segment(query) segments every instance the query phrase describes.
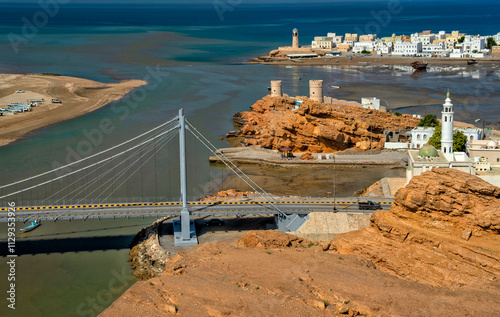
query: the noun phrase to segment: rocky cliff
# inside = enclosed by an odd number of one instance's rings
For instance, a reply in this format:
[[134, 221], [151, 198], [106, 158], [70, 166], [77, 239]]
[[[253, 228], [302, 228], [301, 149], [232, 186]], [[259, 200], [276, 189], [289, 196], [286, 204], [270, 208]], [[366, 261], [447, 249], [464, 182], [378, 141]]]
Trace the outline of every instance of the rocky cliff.
[[338, 104], [328, 105], [313, 101], [306, 97], [296, 97], [304, 102], [294, 111], [295, 99], [288, 97], [275, 97], [267, 96], [253, 104], [250, 111], [241, 112], [235, 115], [233, 120], [240, 128], [239, 135], [243, 137], [245, 145], [258, 145], [268, 148], [279, 149], [288, 146], [292, 151], [309, 152], [329, 152], [353, 148], [359, 150], [369, 150], [371, 141], [373, 149], [382, 149], [384, 144], [384, 130], [398, 130], [416, 126], [419, 120], [409, 115], [404, 115], [400, 117], [384, 112], [366, 109], [356, 106], [342, 105]]
[[405, 279], [438, 287], [455, 288], [469, 285], [500, 288], [500, 188], [491, 185], [475, 176], [451, 169], [438, 168], [413, 178], [409, 184], [397, 192], [390, 211], [378, 211], [371, 216], [371, 227], [337, 236], [326, 248], [343, 253], [359, 255], [374, 262], [377, 268]]
[[404, 188], [398, 191], [390, 211], [378, 211], [372, 215], [370, 227], [337, 236], [330, 242], [316, 243], [275, 231], [250, 231], [241, 238], [236, 245], [224, 242], [204, 244], [192, 252], [180, 252], [166, 262], [164, 273], [147, 281], [138, 282], [101, 315], [104, 316], [318, 316], [500, 316], [500, 188], [492, 186], [474, 176], [450, 169], [443, 168], [430, 171], [416, 177]]

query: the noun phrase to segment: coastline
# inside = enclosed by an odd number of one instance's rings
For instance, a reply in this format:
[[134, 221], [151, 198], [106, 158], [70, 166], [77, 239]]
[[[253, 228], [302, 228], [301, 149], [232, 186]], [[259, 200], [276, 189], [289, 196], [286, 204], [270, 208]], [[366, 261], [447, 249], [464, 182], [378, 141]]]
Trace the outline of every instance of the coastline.
[[[467, 66], [468, 58], [449, 58], [405, 57], [399, 57], [383, 55], [372, 55], [358, 56], [350, 53], [352, 59], [345, 55], [332, 57], [320, 58], [291, 60], [287, 58], [275, 58], [264, 55], [253, 58], [248, 64], [281, 65], [306, 66], [325, 66], [330, 65], [347, 66], [354, 65], [358, 66], [379, 65], [401, 65], [410, 66], [411, 63], [415, 61], [425, 61], [430, 65], [460, 65]], [[477, 60], [478, 64], [491, 64], [500, 63], [500, 57], [489, 56]], [[475, 65], [471, 65], [473, 68]]]
[[[0, 147], [15, 142], [31, 132], [44, 127], [89, 113], [123, 97], [134, 89], [147, 84], [144, 80], [125, 80], [118, 83], [102, 83], [81, 78], [43, 74], [38, 75], [0, 74], [0, 107], [4, 107], [13, 102], [25, 102], [29, 99], [45, 99], [45, 101], [29, 112], [8, 116], [0, 116]], [[52, 103], [51, 99], [58, 99], [63, 103]], [[19, 90], [25, 91], [22, 93], [15, 93]]]

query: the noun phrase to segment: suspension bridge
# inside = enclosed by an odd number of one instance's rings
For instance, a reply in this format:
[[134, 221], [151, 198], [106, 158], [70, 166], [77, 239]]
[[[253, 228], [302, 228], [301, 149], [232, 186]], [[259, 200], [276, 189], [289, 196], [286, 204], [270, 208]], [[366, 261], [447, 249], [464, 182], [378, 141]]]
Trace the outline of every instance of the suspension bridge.
[[[335, 207], [356, 210], [357, 198], [345, 198], [339, 201], [323, 199], [279, 200], [268, 193], [226, 157], [186, 119], [182, 109], [176, 117], [150, 130], [100, 152], [85, 157], [42, 173], [0, 186], [0, 201], [16, 201], [0, 206], [0, 222], [43, 220], [85, 220], [90, 219], [148, 217], [180, 216], [180, 220], [174, 220], [174, 232], [176, 245], [188, 245], [197, 244], [197, 240], [194, 222], [189, 215], [275, 215], [280, 230], [293, 231], [299, 228], [307, 219], [307, 214], [313, 211], [331, 211]], [[186, 155], [186, 131], [190, 132], [192, 136], [221, 161], [235, 175], [256, 193], [256, 197], [234, 202], [218, 202], [188, 201]], [[167, 183], [176, 178], [158, 167], [157, 160], [163, 161], [165, 157], [162, 153], [177, 135], [179, 142], [177, 149], [179, 162], [180, 198], [175, 200], [170, 197], [158, 195], [158, 190], [163, 190], [158, 184], [158, 179], [165, 178]], [[139, 188], [149, 184], [154, 184], [155, 197], [132, 198]], [[151, 172], [144, 169], [148, 164], [154, 167]], [[392, 200], [381, 200], [387, 206], [391, 204]]]

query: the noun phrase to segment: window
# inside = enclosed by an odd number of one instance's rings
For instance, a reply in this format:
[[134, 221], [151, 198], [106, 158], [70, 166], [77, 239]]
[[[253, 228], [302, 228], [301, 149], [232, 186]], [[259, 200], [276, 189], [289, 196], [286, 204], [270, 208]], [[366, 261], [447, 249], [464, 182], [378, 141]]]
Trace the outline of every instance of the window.
[[444, 117], [445, 120], [443, 121], [447, 122], [447, 116]]
[[420, 138], [420, 134], [417, 134], [417, 140], [420, 140], [421, 136]]
[[448, 153], [446, 151], [446, 148], [444, 148], [444, 153]]

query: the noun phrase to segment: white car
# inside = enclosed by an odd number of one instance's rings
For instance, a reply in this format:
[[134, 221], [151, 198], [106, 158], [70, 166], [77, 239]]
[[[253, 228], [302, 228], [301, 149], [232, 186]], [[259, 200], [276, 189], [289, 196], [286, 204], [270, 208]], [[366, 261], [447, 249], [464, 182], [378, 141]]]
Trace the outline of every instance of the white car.
[[22, 90], [16, 90], [16, 93], [23, 93], [26, 91]]

